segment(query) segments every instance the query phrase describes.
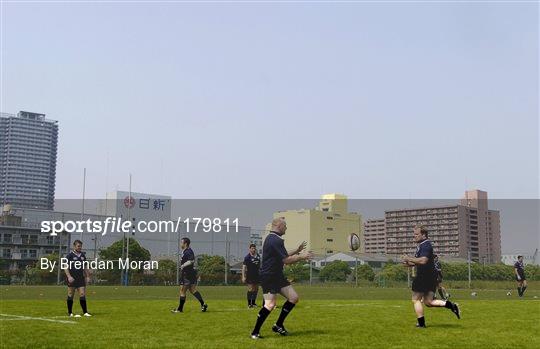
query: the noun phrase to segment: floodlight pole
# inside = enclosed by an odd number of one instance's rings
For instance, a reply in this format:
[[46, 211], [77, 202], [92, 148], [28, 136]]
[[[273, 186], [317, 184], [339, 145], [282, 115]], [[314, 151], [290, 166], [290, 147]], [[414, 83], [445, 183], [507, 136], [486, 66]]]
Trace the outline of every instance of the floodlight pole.
[[226, 231], [225, 246], [225, 270], [224, 281], [225, 285], [228, 285], [228, 270], [229, 252], [228, 235], [228, 231]]
[[179, 285], [180, 277], [180, 231], [178, 231], [177, 234], [177, 244], [176, 263], [176, 285]]
[[313, 269], [312, 270], [313, 261], [310, 260], [309, 262], [310, 270], [309, 268], [310, 277], [309, 282], [310, 286], [312, 285]]
[[469, 290], [471, 287], [471, 251], [469, 248], [468, 253], [468, 284]]
[[[129, 260], [129, 249], [130, 235], [132, 232], [133, 228], [133, 224], [131, 218], [131, 212], [132, 180], [132, 176], [130, 172], [129, 179], [129, 186], [128, 207], [128, 220], [130, 224], [129, 229], [129, 231], [127, 235], [126, 248], [126, 260]], [[129, 280], [129, 270], [130, 269], [126, 270], [124, 274], [125, 278], [125, 286], [128, 286]]]
[[60, 232], [57, 237], [58, 237], [58, 243], [59, 241], [58, 249], [59, 259], [58, 263], [57, 278], [57, 284], [60, 285], [61, 268], [60, 267], [62, 255], [62, 250], [61, 252], [62, 247], [61, 240], [63, 232]]
[[355, 286], [358, 287], [358, 257], [356, 253], [355, 254]]
[[[83, 173], [83, 183], [82, 198], [81, 217], [81, 221], [84, 221], [85, 203], [85, 195], [86, 177], [86, 168], [84, 168]], [[80, 237], [81, 243], [83, 240], [83, 231], [81, 228]]]

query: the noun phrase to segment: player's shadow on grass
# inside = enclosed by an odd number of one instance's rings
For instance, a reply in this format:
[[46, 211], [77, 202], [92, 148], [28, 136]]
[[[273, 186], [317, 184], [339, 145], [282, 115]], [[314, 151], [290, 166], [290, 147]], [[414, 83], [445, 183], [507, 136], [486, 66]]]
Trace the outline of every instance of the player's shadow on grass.
[[460, 324], [453, 323], [450, 323], [446, 324], [428, 324], [427, 326], [431, 328], [462, 328], [464, 327]]
[[312, 329], [308, 330], [300, 330], [288, 333], [288, 337], [311, 335], [315, 335], [313, 336], [320, 335], [325, 335], [329, 334], [329, 331], [323, 330], [316, 330]]

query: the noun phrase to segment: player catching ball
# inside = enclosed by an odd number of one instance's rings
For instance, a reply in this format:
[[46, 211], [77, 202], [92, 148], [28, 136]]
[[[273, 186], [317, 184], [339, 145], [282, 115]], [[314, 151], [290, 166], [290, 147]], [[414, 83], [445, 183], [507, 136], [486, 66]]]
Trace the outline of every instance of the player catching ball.
[[259, 281], [260, 256], [257, 252], [256, 245], [254, 244], [250, 244], [249, 249], [249, 253], [245, 256], [242, 268], [242, 282], [247, 285], [247, 296], [248, 308], [257, 307], [256, 301], [257, 297], [260, 280]]
[[186, 293], [188, 289], [192, 294], [200, 303], [202, 312], [206, 312], [208, 307], [204, 301], [200, 292], [196, 290], [197, 282], [197, 273], [194, 267], [195, 261], [195, 255], [190, 246], [190, 238], [185, 237], [180, 240], [180, 245], [182, 252], [180, 265], [181, 273], [180, 281], [181, 287], [180, 291], [179, 304], [176, 309], [170, 311], [174, 313], [179, 313], [183, 312], [183, 308], [186, 300]]
[[82, 241], [76, 239], [73, 243], [73, 249], [66, 257], [68, 264], [68, 268], [64, 269], [65, 274], [67, 278], [67, 284], [68, 288], [67, 301], [68, 316], [73, 317], [73, 299], [75, 290], [78, 290], [80, 304], [83, 312], [83, 316], [88, 317], [93, 316], [87, 312], [87, 306], [85, 294], [86, 283], [89, 282], [89, 271], [83, 267], [83, 263], [76, 263], [79, 262], [83, 262], [86, 260], [86, 256], [84, 252], [82, 252]]
[[447, 301], [434, 299], [435, 290], [437, 285], [436, 272], [434, 264], [434, 256], [432, 244], [428, 239], [428, 232], [426, 228], [417, 225], [413, 230], [414, 234], [414, 241], [418, 244], [415, 257], [405, 256], [402, 257], [403, 262], [407, 267], [416, 267], [416, 275], [412, 284], [412, 300], [417, 317], [417, 327], [422, 328], [426, 327], [425, 323], [424, 312], [422, 303], [429, 307], [444, 307], [450, 310], [460, 319], [460, 310], [458, 304]]
[[263, 243], [263, 252], [262, 263], [260, 271], [260, 277], [264, 300], [264, 305], [259, 312], [255, 326], [251, 334], [251, 339], [261, 339], [260, 330], [264, 322], [276, 305], [276, 297], [279, 293], [287, 299], [284, 305], [277, 321], [272, 328], [273, 331], [284, 336], [289, 333], [284, 326], [284, 322], [286, 318], [293, 309], [299, 300], [298, 295], [283, 274], [283, 268], [285, 264], [292, 264], [301, 261], [311, 260], [312, 256], [311, 251], [302, 255], [298, 254], [307, 247], [304, 241], [298, 248], [293, 251], [289, 252], [285, 249], [284, 241], [282, 237], [285, 233], [287, 228], [284, 218], [277, 218], [272, 221], [272, 227], [270, 232]]

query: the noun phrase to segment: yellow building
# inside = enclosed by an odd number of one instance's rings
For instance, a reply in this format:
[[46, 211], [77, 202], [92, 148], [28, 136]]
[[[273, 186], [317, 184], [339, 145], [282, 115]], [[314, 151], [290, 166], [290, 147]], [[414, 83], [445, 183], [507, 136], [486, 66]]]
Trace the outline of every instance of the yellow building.
[[[306, 209], [282, 211], [274, 213], [273, 218], [277, 218], [281, 217], [285, 218], [287, 225], [286, 235], [284, 237], [287, 250], [294, 250], [303, 240], [308, 243], [307, 249], [312, 251], [315, 255], [322, 255], [339, 252], [345, 252], [349, 251], [348, 239], [349, 234], [354, 233], [358, 235], [363, 246], [363, 231], [362, 228], [361, 217], [358, 213], [348, 212], [348, 201], [346, 195], [336, 194], [327, 194], [322, 196], [318, 206], [314, 209]], [[270, 229], [270, 225], [267, 225], [267, 234]], [[364, 250], [362, 245], [359, 250]]]

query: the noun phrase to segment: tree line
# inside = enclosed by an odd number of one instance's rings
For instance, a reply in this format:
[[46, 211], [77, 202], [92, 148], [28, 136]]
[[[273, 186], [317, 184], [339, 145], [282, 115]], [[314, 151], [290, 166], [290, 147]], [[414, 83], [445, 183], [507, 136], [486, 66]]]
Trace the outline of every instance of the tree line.
[[[293, 282], [305, 282], [310, 280], [310, 274], [315, 279], [321, 282], [340, 282], [353, 281], [357, 275], [359, 280], [373, 281], [382, 279], [390, 281], [408, 281], [407, 269], [400, 264], [389, 260], [382, 269], [376, 270], [367, 264], [358, 265], [357, 271], [344, 261], [333, 261], [319, 269], [310, 269], [308, 264], [297, 263], [285, 267], [285, 276]], [[130, 285], [171, 285], [176, 283], [176, 261], [169, 259], [159, 260], [159, 268], [150, 272], [142, 270], [129, 270]], [[199, 283], [203, 285], [219, 285], [224, 283], [225, 259], [221, 256], [200, 255], [197, 259], [197, 267], [200, 278]], [[57, 280], [57, 269], [52, 272], [40, 269], [39, 261], [35, 265], [24, 270], [10, 271], [2, 270], [0, 276], [3, 280], [10, 279], [18, 283], [35, 284], [55, 284]], [[514, 267], [502, 264], [487, 264], [471, 263], [471, 279], [476, 280], [505, 281], [515, 280]], [[463, 281], [468, 280], [468, 263], [446, 263], [442, 262], [444, 280], [457, 281]], [[100, 284], [120, 284], [121, 271], [116, 268], [111, 270], [98, 270], [93, 273], [93, 282]], [[129, 259], [137, 261], [149, 261], [151, 257], [150, 252], [138, 243], [135, 239], [131, 238], [129, 242]], [[119, 240], [99, 252], [99, 258], [103, 260], [117, 260], [122, 257], [123, 240]], [[526, 265], [525, 270], [528, 280], [540, 280], [540, 266]], [[227, 284], [240, 284], [240, 273], [228, 272]], [[58, 260], [58, 254], [45, 256], [50, 260]], [[66, 280], [61, 270], [61, 281]]]

